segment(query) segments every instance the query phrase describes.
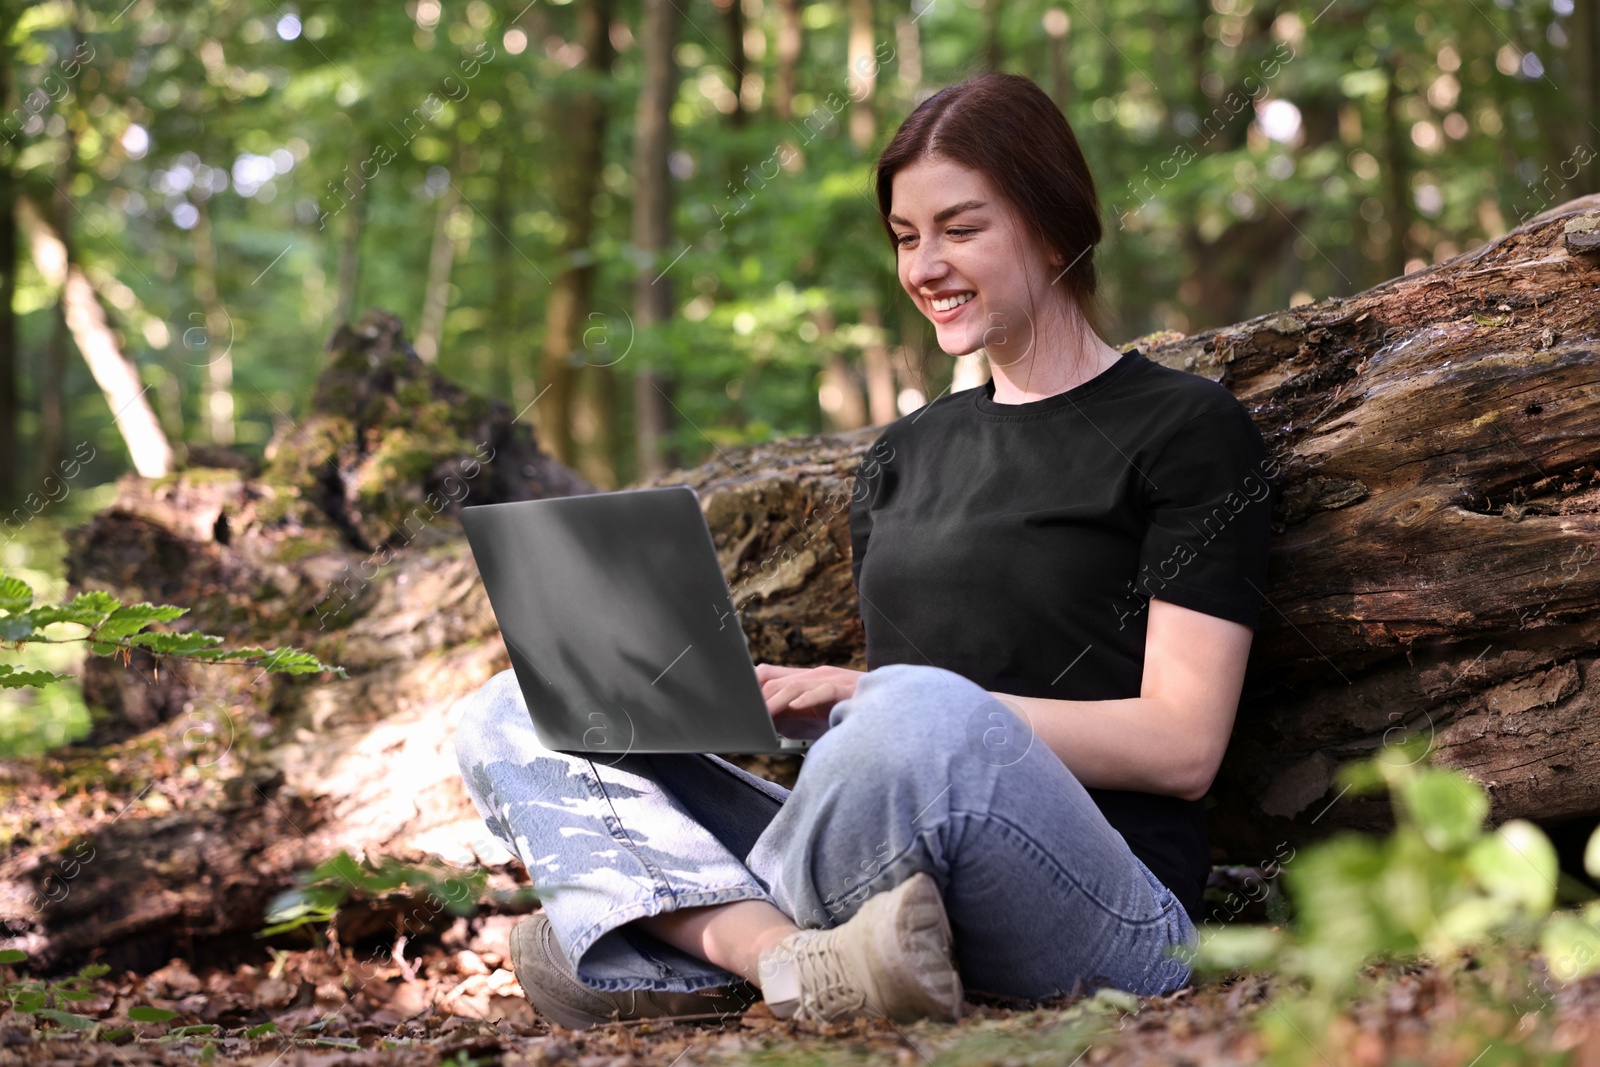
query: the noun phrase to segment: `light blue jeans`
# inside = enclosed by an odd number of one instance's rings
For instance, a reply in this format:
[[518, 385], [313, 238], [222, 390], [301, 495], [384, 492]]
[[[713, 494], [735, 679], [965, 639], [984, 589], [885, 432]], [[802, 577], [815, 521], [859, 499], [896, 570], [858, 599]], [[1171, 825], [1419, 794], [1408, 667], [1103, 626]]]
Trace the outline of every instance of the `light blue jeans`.
[[793, 792], [709, 754], [585, 757], [552, 753], [540, 745], [513, 672], [495, 675], [461, 712], [455, 746], [465, 783], [488, 828], [524, 862], [557, 939], [585, 985], [595, 989], [686, 991], [727, 984], [740, 976], [678, 950], [631, 924], [632, 920], [680, 908], [749, 899], [771, 902], [802, 927], [829, 928], [849, 919], [867, 897], [926, 871], [944, 894], [959, 972], [967, 990], [1031, 999], [1112, 986], [1144, 997], [1165, 994], [1188, 984], [1196, 930], [1183, 907], [1110, 826], [1074, 775], [1004, 704], [961, 675], [931, 666], [895, 664], [867, 672], [852, 697], [833, 706], [828, 729], [807, 752]]

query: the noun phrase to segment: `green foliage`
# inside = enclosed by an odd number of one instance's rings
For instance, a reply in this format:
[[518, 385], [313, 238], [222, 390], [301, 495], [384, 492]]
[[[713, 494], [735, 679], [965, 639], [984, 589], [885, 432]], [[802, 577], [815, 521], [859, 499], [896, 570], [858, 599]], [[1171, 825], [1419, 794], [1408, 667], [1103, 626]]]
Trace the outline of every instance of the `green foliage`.
[[[397, 895], [423, 900], [414, 918], [421, 923], [445, 910], [456, 916], [471, 916], [486, 887], [487, 874], [481, 870], [462, 875], [439, 868], [407, 864], [387, 857], [376, 863], [356, 860], [343, 850], [310, 871], [301, 873], [298, 886], [281, 894], [269, 904], [266, 918], [269, 925], [257, 933], [257, 937], [269, 937], [307, 926], [331, 923], [340, 909], [353, 898], [372, 900]], [[421, 908], [427, 908], [431, 913], [424, 919]]]
[[[84, 641], [97, 655], [127, 657], [132, 650], [141, 649], [160, 657], [176, 658], [198, 662], [253, 666], [272, 673], [300, 674], [330, 672], [343, 679], [345, 670], [324, 663], [311, 653], [291, 648], [266, 649], [261, 647], [224, 648], [222, 638], [201, 633], [148, 631], [152, 623], [172, 621], [187, 613], [188, 608], [142, 603], [127, 605], [104, 591], [83, 592], [63, 604], [33, 607], [34, 590], [20, 578], [0, 573], [0, 647], [18, 648], [29, 643], [59, 643], [63, 641]], [[39, 687], [69, 677], [51, 671], [15, 669], [12, 665], [0, 664], [0, 688]], [[60, 625], [76, 627], [82, 632], [54, 637], [46, 628]]]
[[[1147, 5], [1109, 0], [1088, 16], [1069, 3], [1071, 30], [1040, 32], [1047, 5], [918, 4], [910, 26], [888, 7], [873, 7], [867, 29], [877, 70], [868, 101], [849, 52], [853, 10], [841, 0], [803, 4], [806, 32], [791, 75], [780, 76], [780, 6], [749, 15], [747, 31], [768, 44], [746, 56], [745, 111], [731, 121], [727, 50], [690, 35], [674, 51], [672, 241], [643, 265], [634, 253], [631, 113], [648, 65], [626, 48], [602, 79], [541, 47], [510, 51], [515, 7], [448, 3], [426, 28], [406, 9], [324, 5], [300, 11], [293, 44], [278, 33], [283, 12], [172, 0], [130, 17], [84, 17], [61, 5], [27, 6], [10, 27], [14, 116], [4, 153], [17, 185], [69, 192], [73, 253], [124, 283], [118, 313], [147, 384], [163, 383], [160, 417], [176, 438], [203, 439], [212, 358], [232, 352], [236, 447], [259, 452], [278, 421], [298, 415], [321, 360], [339, 286], [321, 273], [359, 216], [361, 257], [355, 309], [381, 304], [405, 314], [415, 335], [435, 229], [458, 240], [436, 366], [451, 378], [521, 409], [545, 384], [535, 370], [554, 271], [568, 260], [595, 267], [582, 358], [617, 375], [615, 413], [628, 430], [632, 376], [646, 366], [674, 385], [674, 438], [691, 464], [729, 443], [822, 429], [817, 374], [834, 355], [859, 366], [867, 344], [880, 339], [928, 397], [944, 388], [952, 365], [899, 293], [864, 171], [916, 102], [972, 71], [978, 41], [998, 68], [1032, 76], [1062, 105], [1094, 173], [1108, 233], [1095, 258], [1120, 324], [1112, 344], [1163, 327], [1192, 331], [1287, 306], [1296, 296], [1347, 295], [1399, 272], [1398, 257], [1437, 262], [1593, 185], [1593, 131], [1582, 121], [1583, 24], [1570, 5], [1397, 3], [1347, 6], [1172, 5], [1153, 18]], [[593, 86], [612, 106], [597, 175], [576, 175], [556, 117], [575, 86]], [[66, 380], [66, 425], [95, 428], [92, 479], [114, 476], [125, 457], [100, 392], [80, 368]], [[25, 265], [16, 279], [21, 348], [43, 350], [56, 313], [53, 287]], [[40, 361], [22, 360], [19, 456], [41, 456]], [[571, 224], [552, 190], [591, 180], [595, 227], [583, 249], [564, 247]], [[632, 323], [627, 312], [640, 270], [671, 287], [673, 308], [664, 324]], [[206, 259], [227, 314], [221, 333], [195, 297]], [[1270, 101], [1293, 105], [1300, 120], [1270, 137], [1257, 114]], [[571, 39], [578, 7], [556, 4], [548, 32]], [[852, 119], [863, 104], [875, 117], [870, 138], [857, 144]], [[1244, 279], [1207, 301], [1206, 277]], [[796, 86], [787, 116], [778, 109], [780, 82]], [[620, 16], [642, 40], [636, 7]]]
[[[76, 1002], [93, 999], [97, 995], [90, 987], [91, 982], [107, 973], [110, 969], [102, 964], [89, 964], [70, 977], [55, 981], [27, 978], [11, 979], [0, 977], [0, 997], [14, 1014], [49, 1021], [60, 1029], [89, 1030], [99, 1025], [96, 1019], [68, 1010]], [[13, 965], [26, 961], [26, 955], [18, 949], [0, 950], [0, 965]]]
[[[1589, 902], [1580, 912], [1552, 912], [1561, 889], [1557, 852], [1545, 834], [1531, 822], [1513, 818], [1490, 830], [1482, 825], [1490, 809], [1488, 795], [1476, 782], [1454, 769], [1428, 764], [1425, 740], [1415, 739], [1403, 746], [1386, 747], [1374, 758], [1341, 768], [1336, 781], [1357, 794], [1387, 790], [1394, 808], [1396, 830], [1383, 839], [1347, 831], [1301, 849], [1282, 873], [1296, 916], [1286, 929], [1245, 926], [1220, 928], [1201, 946], [1194, 962], [1197, 972], [1263, 967], [1290, 979], [1307, 993], [1264, 1021], [1263, 1038], [1287, 1064], [1361, 986], [1363, 968], [1374, 961], [1411, 961], [1422, 957], [1450, 967], [1464, 954], [1536, 942], [1562, 982], [1600, 970], [1600, 901]], [[1600, 832], [1591, 839], [1586, 863], [1591, 875], [1600, 876]]]

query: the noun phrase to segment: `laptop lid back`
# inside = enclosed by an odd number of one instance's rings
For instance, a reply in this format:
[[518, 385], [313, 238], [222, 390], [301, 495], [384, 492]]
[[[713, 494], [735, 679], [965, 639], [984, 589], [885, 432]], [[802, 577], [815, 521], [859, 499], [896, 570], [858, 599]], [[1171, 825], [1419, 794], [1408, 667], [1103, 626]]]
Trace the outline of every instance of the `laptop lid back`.
[[686, 485], [467, 507], [461, 514], [470, 544], [541, 743], [553, 751], [621, 756], [630, 752], [771, 752], [779, 743], [757, 681], [747, 645], [696, 494]]

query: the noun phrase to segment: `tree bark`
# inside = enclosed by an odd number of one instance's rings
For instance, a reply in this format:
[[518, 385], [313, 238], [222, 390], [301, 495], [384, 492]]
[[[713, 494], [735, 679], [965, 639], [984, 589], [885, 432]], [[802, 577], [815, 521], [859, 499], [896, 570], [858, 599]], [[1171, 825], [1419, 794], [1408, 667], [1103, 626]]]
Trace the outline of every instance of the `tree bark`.
[[796, 90], [796, 76], [803, 38], [803, 33], [800, 18], [800, 0], [777, 0], [779, 12], [779, 22], [776, 45], [777, 63], [774, 96], [774, 107], [779, 118], [787, 123], [793, 116], [793, 101]]
[[453, 173], [445, 190], [440, 194], [430, 250], [429, 265], [416, 348], [419, 355], [425, 362], [437, 362], [448, 301], [448, 291], [453, 264], [458, 252], [457, 245], [465, 245], [465, 240], [455, 238], [453, 231], [460, 225], [461, 195]]
[[863, 348], [863, 365], [865, 372], [869, 416], [871, 424], [886, 424], [898, 417], [895, 373], [884, 334], [881, 315], [876, 305], [867, 305], [861, 312], [862, 323], [871, 333]]
[[1398, 112], [1402, 92], [1397, 83], [1398, 66], [1401, 60], [1398, 52], [1392, 52], [1385, 60], [1387, 80], [1383, 106], [1383, 136], [1386, 156], [1384, 168], [1385, 194], [1385, 221], [1390, 231], [1390, 238], [1386, 245], [1384, 272], [1391, 277], [1399, 277], [1405, 273], [1406, 264], [1412, 253], [1410, 229], [1413, 216], [1410, 189], [1409, 153], [1406, 146], [1409, 138]]
[[490, 395], [504, 397], [513, 396], [512, 369], [512, 353], [524, 337], [522, 327], [523, 317], [516, 299], [517, 273], [513, 257], [514, 249], [511, 236], [514, 224], [516, 190], [522, 188], [515, 170], [515, 149], [508, 146], [501, 149], [495, 194], [491, 204], [492, 233], [487, 235], [492, 283], [493, 324], [491, 332], [492, 340], [484, 380], [488, 383]]
[[921, 0], [910, 0], [911, 14], [899, 16], [895, 19], [896, 35], [896, 54], [895, 58], [898, 75], [905, 97], [915, 100], [922, 85], [922, 49], [918, 23], [920, 16], [916, 10]]
[[16, 217], [29, 238], [35, 264], [47, 282], [60, 290], [63, 315], [78, 347], [107, 400], [137, 473], [145, 477], [160, 477], [172, 471], [173, 451], [145, 396], [148, 387], [141, 387], [137, 367], [123, 352], [95, 290], [79, 264], [70, 260], [63, 237], [28, 199], [18, 199]]
[[1005, 4], [1000, 0], [984, 0], [982, 7], [982, 16], [984, 32], [984, 43], [982, 51], [982, 64], [985, 71], [1001, 71], [1004, 60], [1004, 51], [1001, 36], [1001, 25]]
[[745, 85], [748, 75], [748, 60], [745, 47], [745, 21], [741, 0], [711, 0], [718, 12], [725, 34], [726, 55], [733, 94], [736, 102], [728, 120], [731, 127], [738, 129], [747, 125], [748, 115], [745, 105]]
[[206, 437], [213, 444], [227, 446], [233, 444], [235, 401], [232, 390], [233, 368], [231, 355], [232, 323], [219, 293], [217, 256], [210, 219], [210, 204], [208, 200], [197, 203], [198, 219], [191, 232], [195, 261], [195, 287], [203, 312], [206, 343], [203, 353], [191, 350], [191, 359], [198, 355], [204, 368], [205, 379], [202, 389], [203, 424], [206, 428]]
[[[41, 469], [47, 472], [54, 471], [66, 456], [66, 411], [65, 376], [72, 342], [62, 306], [59, 300], [53, 310], [49, 342], [44, 355], [39, 394]], [[54, 193], [51, 201], [56, 232], [62, 236], [69, 231], [71, 206], [70, 199], [71, 177], [69, 172]]]
[[849, 0], [850, 28], [848, 42], [848, 91], [851, 102], [849, 129], [851, 141], [858, 152], [865, 153], [870, 149], [876, 136], [875, 93], [877, 79], [876, 38], [873, 13], [873, 0]]
[[585, 314], [589, 308], [595, 273], [594, 257], [590, 247], [594, 226], [593, 201], [599, 186], [608, 118], [604, 100], [592, 86], [609, 75], [613, 57], [609, 34], [612, 0], [585, 0], [576, 7], [579, 42], [584, 50], [582, 87], [574, 89], [556, 85], [550, 107], [550, 129], [565, 149], [552, 164], [553, 193], [565, 230], [555, 258], [564, 265], [554, 281], [546, 309], [547, 328], [540, 375], [545, 382], [538, 408], [545, 444], [556, 458], [569, 464], [574, 457], [573, 418], [576, 372], [572, 357], [582, 351]]
[[358, 296], [360, 265], [360, 246], [364, 228], [368, 201], [367, 188], [368, 183], [360, 173], [362, 162], [368, 157], [364, 147], [359, 140], [352, 140], [351, 162], [345, 171], [356, 170], [358, 183], [353, 190], [349, 188], [349, 178], [345, 179], [345, 191], [351, 196], [340, 213], [345, 215], [344, 226], [338, 246], [339, 250], [336, 280], [336, 300], [332, 318], [336, 326], [351, 321]]
[[[8, 457], [18, 456], [20, 403], [19, 392], [20, 369], [17, 350], [17, 336], [15, 312], [16, 271], [20, 261], [15, 211], [19, 185], [14, 169], [17, 153], [9, 130], [5, 130], [5, 151], [0, 160], [0, 453]], [[0, 114], [10, 115], [12, 109], [11, 75], [12, 55], [8, 35], [0, 33]], [[20, 494], [19, 469], [15, 462], [0, 463], [0, 502], [10, 505]]]
[[[672, 318], [674, 286], [665, 254], [673, 233], [672, 218], [673, 200], [669, 162], [672, 145], [670, 110], [680, 80], [674, 53], [682, 22], [674, 0], [644, 0], [643, 49], [644, 72], [636, 115], [634, 142], [634, 168], [637, 184], [633, 205], [632, 230], [638, 265], [634, 280], [634, 318], [639, 332], [649, 335]], [[638, 477], [657, 477], [674, 464], [668, 443], [674, 420], [666, 389], [667, 374], [649, 362], [637, 362], [633, 378], [635, 460]]]

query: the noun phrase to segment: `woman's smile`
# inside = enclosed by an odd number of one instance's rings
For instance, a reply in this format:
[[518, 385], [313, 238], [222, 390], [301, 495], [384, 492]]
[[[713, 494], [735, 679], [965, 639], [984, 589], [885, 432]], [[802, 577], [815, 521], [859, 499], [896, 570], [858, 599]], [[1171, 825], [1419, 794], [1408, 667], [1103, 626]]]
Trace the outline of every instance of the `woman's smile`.
[[961, 309], [975, 299], [975, 292], [967, 290], [929, 299], [930, 316], [934, 322], [941, 324], [951, 321], [961, 313]]

